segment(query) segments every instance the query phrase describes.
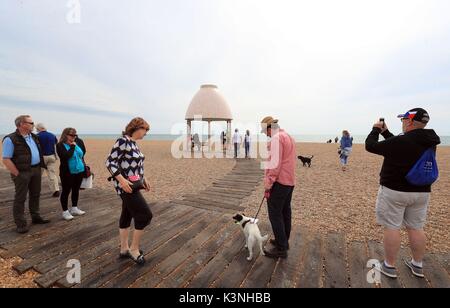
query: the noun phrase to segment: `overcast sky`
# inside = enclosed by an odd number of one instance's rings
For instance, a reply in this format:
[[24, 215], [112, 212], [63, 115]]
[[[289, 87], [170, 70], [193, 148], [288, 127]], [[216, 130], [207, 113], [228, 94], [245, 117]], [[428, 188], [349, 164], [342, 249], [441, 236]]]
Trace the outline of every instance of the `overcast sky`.
[[119, 133], [131, 117], [138, 115], [148, 119], [154, 133], [169, 133], [176, 123], [183, 123], [188, 104], [202, 83], [215, 83], [229, 103], [236, 122], [255, 123], [268, 114], [279, 118], [281, 126], [294, 134], [335, 134], [345, 128], [356, 134], [367, 134], [375, 120], [382, 115], [395, 133], [400, 131], [400, 122], [395, 118], [398, 114], [419, 106], [428, 109], [432, 120], [430, 126], [443, 135], [450, 135], [450, 1], [410, 0], [347, 1], [183, 0], [152, 1], [146, 0], [80, 0], [80, 23], [68, 23], [69, 2], [65, 0], [1, 0], [0, 8], [0, 134], [13, 131], [13, 119], [20, 114], [31, 114], [36, 122], [45, 122], [49, 129], [58, 133], [66, 126], [76, 127], [80, 133]]

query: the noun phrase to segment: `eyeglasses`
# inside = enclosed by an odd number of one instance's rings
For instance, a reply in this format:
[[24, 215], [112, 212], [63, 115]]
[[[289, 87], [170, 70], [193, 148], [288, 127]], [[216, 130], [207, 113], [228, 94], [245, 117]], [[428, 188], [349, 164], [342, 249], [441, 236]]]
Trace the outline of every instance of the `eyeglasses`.
[[74, 138], [78, 137], [78, 135], [74, 134], [69, 134], [67, 135]]
[[29, 124], [33, 126], [34, 126], [34, 122], [24, 122], [25, 124]]

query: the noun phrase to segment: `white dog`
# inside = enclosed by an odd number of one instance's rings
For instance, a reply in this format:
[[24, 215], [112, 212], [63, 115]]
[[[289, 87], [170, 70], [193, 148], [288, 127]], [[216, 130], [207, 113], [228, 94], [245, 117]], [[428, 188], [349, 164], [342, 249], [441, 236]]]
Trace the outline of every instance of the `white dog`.
[[261, 235], [259, 228], [257, 224], [258, 220], [255, 221], [253, 218], [250, 218], [240, 214], [236, 214], [233, 218], [236, 224], [238, 224], [241, 226], [245, 236], [245, 246], [249, 251], [249, 256], [246, 260], [251, 261], [253, 258], [253, 249], [258, 243], [261, 255], [265, 255], [263, 249], [263, 242], [268, 239], [268, 235], [262, 236]]

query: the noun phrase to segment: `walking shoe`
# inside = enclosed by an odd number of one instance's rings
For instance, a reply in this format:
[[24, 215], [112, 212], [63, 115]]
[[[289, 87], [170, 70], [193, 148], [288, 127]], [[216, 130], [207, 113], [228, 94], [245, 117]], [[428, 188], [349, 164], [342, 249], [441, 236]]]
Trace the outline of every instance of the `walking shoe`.
[[[278, 246], [278, 245], [275, 239], [270, 239], [269, 243], [270, 241], [270, 245], [271, 244], [276, 247]], [[288, 245], [287, 250], [289, 250], [290, 249], [289, 242]]]
[[70, 214], [73, 216], [81, 216], [85, 214], [85, 212], [81, 210], [77, 207], [72, 207], [70, 211]]
[[287, 258], [287, 251], [283, 250], [278, 249], [280, 248], [275, 247], [270, 250], [268, 250], [264, 249], [264, 253], [266, 257], [272, 258], [274, 259], [283, 258]]
[[24, 234], [28, 232], [29, 232], [29, 228], [26, 226], [19, 226], [16, 228], [16, 232], [20, 234]]
[[52, 197], [56, 198], [60, 196], [60, 192], [59, 191], [55, 191], [52, 195]]
[[423, 273], [423, 269], [422, 267], [418, 267], [413, 264], [412, 261], [409, 261], [405, 259], [404, 262], [409, 268], [414, 276], [421, 278], [423, 278], [425, 277]]
[[386, 276], [393, 279], [398, 278], [397, 271], [395, 267], [390, 267], [386, 266], [385, 262], [383, 261], [382, 260], [380, 271]]
[[33, 218], [32, 221], [33, 224], [46, 224], [50, 223], [50, 220], [44, 219], [41, 217], [36, 217], [38, 218]]
[[62, 215], [62, 218], [67, 221], [73, 220], [74, 218], [70, 213], [69, 211], [64, 211]]

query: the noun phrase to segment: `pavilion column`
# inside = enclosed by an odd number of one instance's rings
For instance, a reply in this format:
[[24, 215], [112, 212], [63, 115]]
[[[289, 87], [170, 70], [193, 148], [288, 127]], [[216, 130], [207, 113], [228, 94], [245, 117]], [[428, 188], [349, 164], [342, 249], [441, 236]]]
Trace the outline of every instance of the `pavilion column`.
[[189, 151], [190, 150], [192, 150], [191, 132], [192, 130], [192, 122], [191, 120], [187, 120], [187, 132], [186, 141], [187, 145], [186, 149]]
[[210, 152], [211, 148], [211, 120], [208, 120], [208, 149]]
[[231, 120], [228, 120], [227, 123], [227, 147], [228, 149], [231, 143], [231, 137], [232, 139], [231, 132]]

